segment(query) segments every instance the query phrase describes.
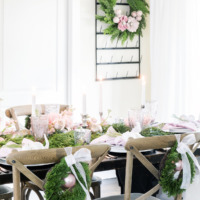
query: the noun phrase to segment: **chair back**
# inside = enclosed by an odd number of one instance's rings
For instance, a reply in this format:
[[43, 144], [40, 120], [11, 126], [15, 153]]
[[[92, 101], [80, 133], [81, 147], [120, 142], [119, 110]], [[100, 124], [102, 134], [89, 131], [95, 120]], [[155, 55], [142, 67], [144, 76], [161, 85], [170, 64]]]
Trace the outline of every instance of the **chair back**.
[[[15, 126], [17, 131], [21, 130], [20, 129], [20, 127], [18, 117], [21, 116], [31, 115], [32, 113], [32, 105], [23, 105], [19, 106], [11, 107], [7, 109], [6, 109], [5, 113], [7, 117], [12, 119], [15, 120]], [[45, 106], [48, 104], [41, 104], [37, 106], [40, 106], [41, 110], [41, 114], [44, 114], [45, 112]], [[60, 112], [61, 112], [69, 108], [69, 106], [67, 105], [60, 105]]]
[[[133, 160], [133, 156], [135, 156], [150, 172], [158, 181], [159, 179], [159, 172], [154, 166], [139, 150], [146, 150], [155, 149], [170, 148], [174, 145], [176, 141], [176, 137], [174, 135], [171, 135], [167, 136], [158, 136], [142, 138], [136, 139], [130, 138], [127, 142], [125, 147], [127, 151], [126, 173], [125, 184], [125, 191], [124, 200], [130, 200], [131, 198], [131, 188], [132, 180]], [[160, 189], [160, 185], [158, 184], [150, 190], [139, 197], [135, 200], [144, 200], [151, 196], [153, 194]], [[196, 142], [199, 144], [200, 138], [200, 133], [195, 133]], [[192, 145], [191, 148], [193, 152], [197, 149], [198, 145]], [[180, 200], [182, 199], [182, 195], [180, 195], [175, 199]], [[186, 135], [187, 137], [187, 134], [183, 134], [182, 136], [181, 134], [181, 141]]]
[[[44, 187], [44, 181], [42, 180], [27, 168], [25, 165], [41, 164], [50, 163], [55, 163], [59, 162], [62, 158], [66, 156], [66, 152], [63, 148], [59, 148], [57, 149], [33, 150], [16, 152], [16, 151], [12, 153], [8, 156], [6, 160], [8, 164], [12, 165], [13, 169], [13, 174], [14, 196], [14, 200], [20, 200], [21, 198], [20, 177], [20, 172], [24, 175], [35, 184], [42, 190], [44, 190], [43, 185]], [[89, 146], [73, 147], [72, 149], [72, 153], [74, 153], [81, 148], [86, 148], [90, 150], [91, 152], [92, 160], [90, 164], [91, 177], [96, 168], [101, 162], [107, 154], [110, 149], [110, 145], [87, 145]]]

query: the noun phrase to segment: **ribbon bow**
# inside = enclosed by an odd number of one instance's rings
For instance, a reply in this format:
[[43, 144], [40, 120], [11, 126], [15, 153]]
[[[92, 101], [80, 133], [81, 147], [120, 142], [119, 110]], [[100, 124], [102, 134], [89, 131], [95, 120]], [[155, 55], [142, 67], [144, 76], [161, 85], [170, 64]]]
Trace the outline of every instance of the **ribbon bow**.
[[[66, 147], [65, 149], [67, 156], [66, 155], [65, 160], [67, 164], [70, 168], [72, 172], [76, 179], [79, 183], [86, 194], [86, 200], [91, 200], [90, 195], [87, 188], [88, 188], [86, 179], [86, 175], [84, 170], [80, 162], [90, 162], [92, 158], [91, 159], [91, 154], [90, 150], [86, 149], [87, 148], [82, 148], [74, 153], [74, 156], [72, 153], [72, 147]], [[74, 164], [81, 175], [84, 181], [85, 185], [85, 186], [83, 185], [79, 179], [73, 166]]]
[[[188, 153], [191, 158], [193, 161], [195, 165], [199, 171], [200, 173], [200, 167], [198, 162], [196, 158], [193, 153], [188, 146], [188, 145], [192, 145], [192, 144], [196, 143], [196, 139], [194, 134], [190, 134], [182, 139], [180, 142], [181, 136], [182, 135], [178, 134], [176, 136], [175, 134], [178, 143], [177, 152], [181, 154], [182, 162], [183, 174], [183, 178], [182, 183], [180, 188], [182, 189], [186, 189], [189, 185], [191, 180], [191, 170], [189, 161], [186, 153]], [[178, 178], [180, 172], [176, 172], [175, 174], [175, 178]]]

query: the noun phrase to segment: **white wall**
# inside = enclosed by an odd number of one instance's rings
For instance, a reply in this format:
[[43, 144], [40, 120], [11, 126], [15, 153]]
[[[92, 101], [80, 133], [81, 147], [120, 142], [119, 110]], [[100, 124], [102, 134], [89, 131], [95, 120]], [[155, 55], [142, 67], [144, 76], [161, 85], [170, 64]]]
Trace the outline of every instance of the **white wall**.
[[[88, 107], [88, 113], [92, 115], [97, 115], [99, 107], [98, 96], [98, 82], [95, 82], [95, 0], [79, 0], [80, 12], [80, 30], [75, 33], [76, 41], [75, 45], [77, 58], [77, 63], [73, 65], [73, 74], [72, 104], [76, 105], [77, 109], [81, 111], [81, 91], [83, 86], [87, 89], [88, 95], [87, 101]], [[126, 80], [103, 81], [103, 89], [104, 113], [108, 108], [112, 109], [113, 116], [120, 117], [126, 117], [128, 109], [135, 107], [139, 107], [141, 102], [141, 80], [137, 79]], [[142, 74], [146, 76], [147, 84], [146, 94], [147, 100], [150, 100], [150, 61], [149, 42], [150, 44], [149, 35], [149, 18], [147, 18], [147, 27], [143, 34], [144, 35], [141, 41], [141, 53], [142, 57], [141, 70]], [[79, 20], [76, 20], [74, 29], [76, 29], [76, 22]]]
[[10, 106], [31, 103], [31, 89], [33, 85], [37, 88], [37, 103], [66, 103], [67, 99], [67, 27], [67, 0], [0, 0], [0, 97], [3, 97], [5, 106]]

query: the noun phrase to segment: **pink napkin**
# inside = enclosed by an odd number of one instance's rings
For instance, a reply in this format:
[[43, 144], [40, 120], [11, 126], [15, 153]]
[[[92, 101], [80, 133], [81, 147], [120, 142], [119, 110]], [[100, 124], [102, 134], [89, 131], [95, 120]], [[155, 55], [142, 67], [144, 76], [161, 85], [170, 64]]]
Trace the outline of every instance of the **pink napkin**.
[[190, 122], [181, 122], [177, 123], [169, 123], [165, 124], [163, 128], [161, 129], [164, 131], [169, 131], [170, 129], [181, 128], [189, 129], [193, 131], [196, 131], [197, 129], [197, 128], [194, 123]]

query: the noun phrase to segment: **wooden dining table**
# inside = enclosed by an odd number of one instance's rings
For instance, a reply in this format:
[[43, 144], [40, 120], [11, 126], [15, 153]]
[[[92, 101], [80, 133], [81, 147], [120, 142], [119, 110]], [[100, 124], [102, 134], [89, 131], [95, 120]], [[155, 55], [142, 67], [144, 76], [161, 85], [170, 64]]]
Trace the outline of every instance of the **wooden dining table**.
[[[109, 156], [102, 161], [95, 171], [96, 172], [111, 170], [115, 170], [125, 168], [126, 164], [126, 155], [124, 154], [114, 154], [114, 156]], [[7, 161], [0, 160], [0, 185], [12, 183], [12, 167], [5, 162]], [[31, 169], [31, 171], [34, 173], [42, 179], [44, 179], [46, 175], [46, 173], [55, 165], [53, 164], [47, 164], [49, 165], [29, 166], [27, 167]], [[155, 150], [153, 151], [152, 151], [146, 155], [147, 159], [153, 164], [159, 164], [165, 154], [165, 151], [161, 150]], [[140, 167], [141, 163], [135, 158], [133, 158], [135, 167]], [[200, 149], [197, 149], [195, 153], [196, 156], [200, 156]], [[25, 176], [21, 175], [21, 180], [23, 181], [28, 180]]]

